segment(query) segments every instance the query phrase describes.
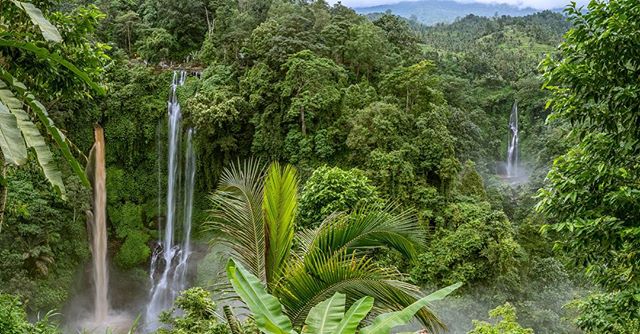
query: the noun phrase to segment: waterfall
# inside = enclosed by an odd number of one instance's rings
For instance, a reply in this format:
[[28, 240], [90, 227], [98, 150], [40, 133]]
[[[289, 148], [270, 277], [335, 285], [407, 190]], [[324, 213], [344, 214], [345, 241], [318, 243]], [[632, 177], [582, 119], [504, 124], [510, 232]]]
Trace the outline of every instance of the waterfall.
[[93, 149], [94, 162], [93, 187], [94, 202], [93, 207], [93, 220], [91, 226], [93, 266], [92, 271], [95, 286], [94, 313], [94, 321], [101, 324], [107, 320], [109, 310], [108, 297], [108, 283], [107, 254], [106, 208], [106, 182], [105, 159], [105, 149], [103, 129], [99, 125], [95, 125], [95, 143]]
[[[192, 143], [193, 129], [186, 129], [184, 157], [181, 156], [183, 131], [181, 123], [181, 112], [179, 103], [176, 93], [177, 87], [183, 85], [186, 79], [186, 71], [174, 72], [168, 104], [168, 134], [166, 206], [164, 228], [160, 228], [161, 236], [157, 247], [154, 251], [151, 262], [150, 275], [152, 286], [150, 293], [150, 299], [146, 309], [145, 322], [147, 331], [154, 331], [158, 326], [158, 315], [171, 307], [175, 298], [180, 291], [186, 288], [186, 277], [190, 252], [190, 241], [195, 173], [195, 156]], [[176, 241], [177, 230], [182, 220], [182, 243]], [[178, 204], [182, 202], [182, 207]]]
[[509, 123], [509, 139], [508, 143], [507, 154], [506, 171], [507, 177], [514, 177], [518, 176], [518, 166], [519, 154], [518, 149], [519, 140], [518, 129], [518, 109], [517, 102], [514, 102], [510, 116]]

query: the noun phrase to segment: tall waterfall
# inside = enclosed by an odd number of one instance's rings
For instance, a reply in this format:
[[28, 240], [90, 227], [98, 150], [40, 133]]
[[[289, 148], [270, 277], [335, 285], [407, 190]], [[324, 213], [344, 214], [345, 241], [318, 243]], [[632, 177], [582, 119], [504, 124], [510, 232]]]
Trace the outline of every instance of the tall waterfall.
[[511, 113], [509, 121], [509, 138], [507, 152], [507, 163], [506, 169], [507, 177], [514, 177], [518, 176], [518, 170], [519, 150], [518, 146], [519, 142], [518, 125], [518, 109], [517, 102], [514, 102]]
[[[147, 332], [154, 330], [159, 326], [157, 316], [163, 311], [171, 307], [175, 298], [180, 291], [186, 288], [186, 277], [190, 252], [190, 242], [195, 172], [195, 157], [192, 143], [193, 129], [183, 130], [181, 122], [181, 112], [176, 93], [177, 88], [185, 83], [186, 71], [174, 72], [168, 104], [168, 139], [167, 166], [166, 211], [164, 228], [160, 227], [161, 235], [159, 245], [155, 250], [152, 257], [150, 272], [152, 287], [150, 293], [150, 300], [147, 306], [145, 320]], [[182, 223], [182, 241], [177, 241], [179, 224]], [[183, 148], [182, 139], [185, 135]]]
[[93, 210], [93, 219], [91, 223], [91, 230], [93, 266], [92, 271], [94, 282], [95, 291], [94, 298], [94, 319], [95, 323], [104, 323], [107, 319], [109, 310], [108, 293], [107, 245], [106, 216], [106, 181], [105, 158], [105, 146], [103, 129], [97, 124], [94, 131], [95, 137], [95, 142], [92, 154], [95, 158], [94, 162], [93, 187], [93, 195], [94, 199]]

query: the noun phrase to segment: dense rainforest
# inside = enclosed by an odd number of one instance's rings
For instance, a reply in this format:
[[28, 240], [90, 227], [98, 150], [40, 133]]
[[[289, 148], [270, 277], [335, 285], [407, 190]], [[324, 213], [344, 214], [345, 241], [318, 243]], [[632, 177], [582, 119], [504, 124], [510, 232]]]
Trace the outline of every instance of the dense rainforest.
[[0, 4], [0, 302], [0, 333], [393, 333], [640, 333], [640, 85], [640, 3], [634, 0], [594, 0], [584, 8], [568, 5], [563, 13], [544, 11], [526, 16], [460, 17], [451, 23], [429, 26], [385, 12], [364, 16], [343, 5], [317, 0], [3, 0]]

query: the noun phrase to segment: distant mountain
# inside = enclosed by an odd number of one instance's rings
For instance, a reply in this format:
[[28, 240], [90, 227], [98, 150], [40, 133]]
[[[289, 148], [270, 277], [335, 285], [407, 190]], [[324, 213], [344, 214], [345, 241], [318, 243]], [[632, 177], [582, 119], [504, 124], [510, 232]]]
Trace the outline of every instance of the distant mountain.
[[519, 8], [515, 6], [504, 4], [489, 4], [473, 3], [469, 2], [465, 3], [448, 0], [422, 0], [420, 1], [407, 1], [394, 4], [380, 5], [375, 6], [354, 8], [359, 14], [371, 14], [382, 13], [389, 11], [396, 15], [415, 20], [427, 25], [433, 25], [437, 23], [449, 23], [455, 21], [456, 18], [461, 18], [470, 14], [481, 16], [491, 17], [495, 15], [522, 16], [533, 14], [540, 11], [532, 8]]

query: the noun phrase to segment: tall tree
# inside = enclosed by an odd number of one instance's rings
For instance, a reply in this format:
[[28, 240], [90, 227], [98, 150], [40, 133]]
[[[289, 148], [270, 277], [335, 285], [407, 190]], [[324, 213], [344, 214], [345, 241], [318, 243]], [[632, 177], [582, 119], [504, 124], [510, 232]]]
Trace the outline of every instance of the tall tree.
[[560, 47], [561, 58], [547, 57], [542, 66], [545, 71], [545, 87], [553, 93], [548, 105], [554, 108], [549, 120], [573, 124], [567, 139], [574, 144], [567, 153], [556, 159], [547, 177], [548, 182], [539, 193], [540, 201], [537, 208], [547, 216], [552, 224], [547, 227], [560, 233], [561, 241], [577, 264], [584, 265], [589, 276], [619, 298], [628, 298], [624, 313], [607, 314], [607, 321], [596, 321], [584, 325], [585, 329], [613, 333], [620, 333], [612, 328], [616, 323], [624, 327], [624, 323], [640, 315], [640, 305], [634, 298], [640, 291], [640, 179], [640, 90], [638, 83], [640, 69], [640, 3], [634, 0], [614, 0], [606, 2], [593, 0], [584, 12], [574, 4], [565, 10], [574, 26], [565, 36], [565, 41]]

